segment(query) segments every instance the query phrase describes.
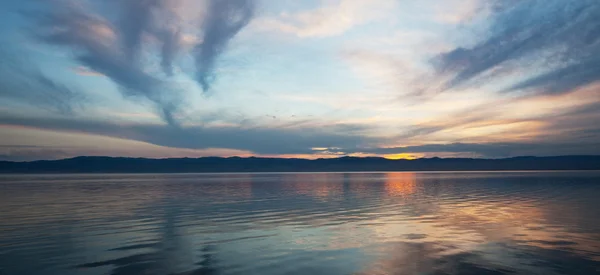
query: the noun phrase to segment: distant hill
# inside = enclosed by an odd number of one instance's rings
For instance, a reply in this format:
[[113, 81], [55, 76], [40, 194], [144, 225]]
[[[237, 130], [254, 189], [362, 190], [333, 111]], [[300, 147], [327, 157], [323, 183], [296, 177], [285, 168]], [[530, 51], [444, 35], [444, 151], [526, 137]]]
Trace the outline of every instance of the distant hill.
[[462, 171], [527, 170], [600, 170], [600, 156], [558, 156], [554, 157], [519, 157], [500, 159], [442, 158], [425, 158], [413, 160], [391, 160], [383, 158], [369, 157], [365, 158], [349, 157], [309, 160], [303, 159], [259, 158], [254, 157], [246, 158], [235, 157], [227, 158], [210, 157], [200, 158], [182, 158], [160, 159], [97, 157], [79, 157], [60, 160], [21, 162], [0, 161], [0, 173], [150, 173], [219, 172], [323, 172], [346, 171]]

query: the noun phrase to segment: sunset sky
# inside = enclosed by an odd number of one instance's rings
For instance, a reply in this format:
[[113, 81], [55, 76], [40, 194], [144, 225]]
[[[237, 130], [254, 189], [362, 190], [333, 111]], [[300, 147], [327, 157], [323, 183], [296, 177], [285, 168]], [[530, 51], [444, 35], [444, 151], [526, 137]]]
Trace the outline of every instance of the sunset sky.
[[446, 157], [472, 157], [495, 158], [528, 155], [600, 154], [600, 0], [177, 0], [5, 0], [0, 11], [0, 160], [57, 159], [85, 155], [143, 157], [253, 156], [318, 158], [344, 156], [382, 156], [390, 158]]

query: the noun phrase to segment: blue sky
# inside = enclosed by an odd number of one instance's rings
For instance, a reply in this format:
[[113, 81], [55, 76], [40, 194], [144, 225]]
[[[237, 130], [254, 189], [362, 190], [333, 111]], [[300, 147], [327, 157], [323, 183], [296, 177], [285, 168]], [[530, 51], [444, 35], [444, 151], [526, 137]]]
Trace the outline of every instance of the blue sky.
[[274, 156], [287, 157], [384, 156], [389, 158], [442, 157], [504, 157], [527, 155], [600, 154], [600, 107], [600, 2], [593, 0], [424, 0], [309, 0], [305, 1], [231, 0], [8, 0], [0, 12], [0, 60], [0, 158], [8, 160], [54, 159], [83, 155], [150, 157], [246, 156]]

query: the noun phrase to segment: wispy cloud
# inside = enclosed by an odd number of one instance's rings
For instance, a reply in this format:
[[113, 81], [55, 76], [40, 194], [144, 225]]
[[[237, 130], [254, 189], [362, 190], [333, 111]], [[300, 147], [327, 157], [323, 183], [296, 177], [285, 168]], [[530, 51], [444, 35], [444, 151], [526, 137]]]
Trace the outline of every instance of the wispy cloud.
[[551, 93], [563, 93], [600, 79], [600, 71], [596, 70], [600, 62], [600, 22], [597, 18], [600, 14], [600, 2], [593, 0], [570, 1], [552, 0], [533, 0], [531, 1], [490, 1], [491, 23], [485, 35], [472, 46], [456, 48], [439, 56], [437, 66], [440, 73], [453, 75], [447, 84], [447, 89], [467, 84], [472, 81], [502, 67], [519, 67], [532, 60], [549, 68], [540, 75], [528, 78], [506, 90], [509, 91], [533, 89], [538, 92]]
[[577, 155], [600, 154], [600, 143], [596, 142], [588, 143], [542, 143], [537, 142], [533, 143], [459, 143], [431, 144], [411, 146], [382, 148], [366, 149], [360, 150], [365, 153], [380, 154], [421, 153], [428, 155], [431, 153], [460, 153], [464, 157], [474, 157], [497, 158], [533, 155], [540, 156], [571, 155]]
[[[532, 117], [514, 118], [506, 117], [505, 108], [521, 108], [515, 103], [526, 104], [529, 99], [521, 99], [515, 102], [507, 101], [495, 111], [485, 105], [440, 119], [437, 124], [428, 124], [416, 125], [404, 136], [382, 137], [365, 135], [365, 130], [373, 125], [350, 125], [342, 124], [324, 125], [316, 121], [292, 127], [272, 127], [256, 125], [252, 127], [244, 127], [213, 124], [207, 125], [190, 126], [174, 129], [169, 127], [147, 124], [137, 124], [119, 125], [108, 122], [85, 120], [46, 118], [29, 118], [12, 116], [7, 114], [0, 115], [0, 124], [34, 128], [60, 132], [76, 132], [137, 141], [170, 148], [201, 150], [212, 148], [228, 148], [258, 155], [330, 154], [335, 155], [385, 155], [406, 153], [428, 156], [437, 155], [441, 156], [500, 157], [528, 155], [587, 154], [600, 153], [596, 137], [600, 129], [592, 123], [600, 118], [597, 113], [598, 103], [583, 104], [573, 100], [569, 108], [561, 106], [564, 112], [550, 116], [544, 111], [540, 117], [532, 113]], [[568, 101], [566, 96], [548, 102]], [[541, 126], [533, 132], [531, 123]], [[443, 135], [449, 134], [452, 138]], [[522, 136], [515, 135], [520, 132]]]
[[123, 38], [123, 44], [126, 57], [132, 62], [137, 62], [142, 48], [142, 43], [145, 35], [153, 35], [161, 44], [161, 65], [164, 72], [168, 75], [172, 75], [173, 71], [172, 64], [183, 43], [182, 32], [182, 28], [178, 16], [170, 6], [179, 1], [151, 0], [126, 0], [122, 1], [118, 1], [123, 14], [118, 23], [119, 30]]
[[379, 19], [389, 13], [390, 9], [394, 8], [394, 1], [386, 0], [374, 0], [370, 1], [354, 0], [325, 0], [321, 2], [321, 6], [315, 9], [293, 13], [283, 13], [275, 18], [264, 18], [256, 22], [259, 28], [267, 30], [274, 30], [283, 32], [293, 34], [299, 37], [324, 37], [340, 35], [350, 30], [354, 27]]
[[73, 72], [74, 72], [79, 75], [86, 76], [104, 76], [104, 75], [92, 70], [83, 66], [78, 66], [74, 68], [73, 67]]
[[[216, 77], [215, 64], [217, 59], [225, 50], [229, 41], [252, 19], [254, 8], [253, 0], [211, 0], [203, 5], [186, 0], [128, 0], [97, 3], [78, 2], [66, 0], [52, 0], [40, 3], [36, 10], [24, 13], [28, 18], [36, 20], [35, 37], [46, 43], [61, 46], [71, 51], [81, 66], [107, 77], [119, 86], [121, 92], [125, 97], [144, 98], [154, 103], [159, 114], [169, 125], [178, 125], [177, 113], [181, 111], [183, 90], [170, 78], [173, 74], [174, 62], [184, 49], [196, 57], [197, 81], [204, 90], [209, 90], [211, 81]], [[150, 52], [159, 57], [163, 75], [152, 68]], [[195, 10], [199, 16], [191, 16], [186, 8]], [[152, 43], [158, 44], [159, 48], [158, 52], [153, 52]], [[110, 15], [103, 8], [114, 11]], [[201, 43], [192, 47], [192, 43]]]
[[75, 53], [77, 60], [84, 66], [108, 77], [118, 85], [125, 96], [142, 97], [155, 103], [163, 119], [172, 126], [177, 124], [174, 114], [180, 105], [176, 89], [167, 82], [145, 72], [143, 68], [128, 57], [138, 51], [134, 42], [126, 42], [124, 51], [121, 46], [122, 40], [130, 41], [126, 37], [138, 35], [137, 33], [127, 33], [127, 36], [107, 20], [98, 15], [92, 13], [82, 6], [73, 6], [70, 2], [52, 1], [54, 6], [48, 8], [50, 12], [34, 13], [29, 14], [38, 17], [39, 27], [37, 37], [44, 42], [67, 47]]
[[341, 125], [330, 127], [321, 127], [301, 126], [293, 128], [284, 128], [260, 127], [244, 128], [233, 126], [190, 126], [177, 128], [148, 124], [137, 124], [123, 125], [99, 121], [53, 118], [35, 118], [19, 117], [6, 114], [0, 114], [0, 124], [26, 127], [63, 132], [75, 132], [119, 138], [144, 142], [160, 146], [175, 148], [193, 149], [226, 148], [251, 152], [255, 154], [305, 154], [312, 153], [311, 147], [350, 147], [359, 144], [367, 144], [374, 143], [377, 139], [354, 133], [358, 126], [346, 125]]
[[199, 45], [195, 56], [197, 69], [197, 79], [204, 91], [208, 91], [215, 76], [214, 68], [216, 60], [223, 52], [226, 48], [230, 40], [243, 28], [250, 22], [254, 15], [255, 4], [253, 0], [210, 0], [207, 15], [203, 24], [204, 31], [202, 44]]
[[402, 57], [390, 54], [364, 50], [350, 50], [342, 52], [341, 57], [351, 65], [357, 76], [365, 80], [370, 83], [369, 87], [370, 93], [375, 93], [384, 91], [393, 93], [395, 98], [402, 96], [405, 100], [417, 94], [422, 90], [436, 83], [430, 82], [425, 83], [421, 80], [428, 72], [415, 66], [415, 62]]
[[434, 20], [441, 23], [448, 24], [459, 24], [464, 23], [475, 17], [478, 11], [480, 11], [485, 0], [447, 0], [442, 2], [444, 3], [440, 5], [440, 1], [429, 1], [429, 4], [433, 6], [435, 11], [434, 14]]
[[422, 121], [412, 121], [413, 124], [405, 128], [403, 133], [397, 137], [399, 143], [406, 142], [417, 144], [425, 142], [441, 142], [451, 140], [458, 142], [501, 143], [501, 142], [562, 143], [576, 142], [587, 143], [592, 140], [588, 131], [596, 131], [600, 128], [594, 122], [600, 115], [595, 110], [600, 104], [598, 100], [600, 93], [599, 84], [585, 86], [566, 94], [536, 95], [529, 95], [517, 97], [496, 98], [492, 100], [465, 106], [451, 112], [446, 111]]
[[0, 98], [19, 101], [45, 109], [63, 114], [71, 114], [77, 109], [81, 108], [86, 102], [86, 97], [77, 92], [77, 87], [69, 86], [54, 80], [39, 69], [19, 50], [9, 49], [7, 48], [0, 50], [0, 75], [2, 79], [0, 82]]

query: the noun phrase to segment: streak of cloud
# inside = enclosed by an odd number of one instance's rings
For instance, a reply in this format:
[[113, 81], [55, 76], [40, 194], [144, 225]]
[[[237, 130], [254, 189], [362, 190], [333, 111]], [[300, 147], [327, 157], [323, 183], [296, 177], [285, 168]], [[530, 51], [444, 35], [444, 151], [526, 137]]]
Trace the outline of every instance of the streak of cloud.
[[[38, 22], [35, 32], [37, 38], [49, 44], [58, 45], [73, 52], [76, 60], [84, 67], [104, 75], [117, 84], [125, 97], [145, 98], [154, 103], [158, 112], [165, 122], [172, 125], [177, 125], [176, 113], [182, 108], [181, 90], [170, 80], [148, 68], [147, 52], [149, 44], [156, 42], [160, 48], [157, 55], [160, 59], [160, 67], [166, 76], [173, 76], [173, 65], [180, 52], [188, 48], [189, 25], [204, 17], [203, 25], [196, 24], [193, 31], [204, 35], [193, 53], [197, 67], [196, 80], [205, 92], [209, 89], [212, 82], [216, 76], [215, 67], [216, 60], [225, 50], [230, 40], [245, 26], [249, 23], [254, 14], [254, 0], [212, 0], [202, 9], [194, 12], [203, 15], [190, 21], [185, 7], [201, 7], [196, 3], [183, 0], [130, 0], [86, 3], [66, 0], [53, 0], [46, 2], [37, 11], [24, 13]], [[114, 16], [103, 13], [102, 7], [114, 9]]]
[[358, 26], [364, 25], [375, 21], [384, 19], [395, 7], [397, 1], [391, 0], [372, 0], [368, 1], [358, 0], [336, 0], [332, 1], [320, 1], [322, 5], [315, 9], [305, 10], [291, 14], [283, 13], [276, 17], [260, 19], [257, 24], [260, 29], [267, 30], [273, 30], [294, 35], [298, 37], [304, 37], [319, 38], [337, 36], [341, 35], [349, 31]]
[[83, 106], [86, 100], [84, 96], [76, 92], [74, 88], [54, 80], [37, 68], [28, 64], [32, 63], [21, 52], [16, 50], [2, 49], [0, 52], [0, 74], [3, 78], [0, 82], [0, 98], [24, 102], [45, 109], [62, 114], [72, 114], [74, 110]]
[[581, 117], [596, 113], [590, 109], [598, 106], [585, 105], [575, 109], [562, 119], [548, 126], [550, 131], [556, 131], [565, 135], [552, 134], [525, 140], [475, 141], [466, 140], [448, 143], [432, 142], [424, 142], [406, 146], [382, 146], [394, 142], [402, 142], [402, 139], [369, 136], [355, 132], [356, 128], [367, 127], [363, 125], [337, 125], [326, 127], [315, 125], [304, 125], [293, 128], [279, 128], [261, 127], [243, 128], [232, 126], [194, 126], [183, 128], [175, 128], [146, 124], [130, 124], [125, 128], [121, 125], [108, 122], [59, 118], [29, 118], [0, 113], [0, 124], [62, 132], [74, 132], [139, 141], [170, 148], [193, 149], [227, 148], [260, 155], [315, 154], [315, 148], [327, 148], [327, 153], [334, 155], [351, 155], [355, 154], [382, 155], [407, 153], [416, 154], [423, 154], [428, 156], [452, 153], [456, 156], [474, 156], [494, 158], [527, 155], [539, 155], [600, 154], [600, 145], [595, 137], [600, 129], [596, 127], [590, 127]]
[[531, 89], [544, 93], [563, 93], [591, 83], [600, 79], [600, 71], [596, 69], [600, 63], [600, 2], [593, 0], [566, 1], [558, 0], [504, 1], [490, 0], [491, 23], [486, 35], [471, 47], [459, 47], [438, 56], [437, 68], [440, 73], [453, 75], [447, 83], [447, 89], [469, 84], [469, 82], [503, 67], [523, 67], [534, 60], [549, 69], [536, 76], [530, 77], [510, 87], [505, 91], [527, 90]]
[[142, 43], [145, 35], [153, 35], [161, 44], [161, 66], [164, 72], [169, 76], [173, 74], [172, 64], [183, 43], [181, 35], [181, 27], [177, 21], [177, 15], [171, 11], [170, 5], [174, 5], [174, 1], [162, 0], [125, 0], [118, 2], [123, 13], [118, 25], [121, 33], [126, 56], [133, 62], [137, 62], [142, 47]]
[[349, 147], [364, 144], [374, 143], [379, 139], [364, 136], [353, 133], [353, 127], [313, 127], [309, 126], [281, 129], [266, 127], [243, 128], [232, 126], [195, 126], [175, 128], [152, 124], [131, 124], [124, 128], [122, 124], [101, 121], [54, 118], [36, 118], [20, 117], [0, 112], [0, 124], [63, 132], [76, 132], [139, 141], [170, 148], [195, 149], [223, 148], [246, 151], [263, 155], [290, 154], [309, 154], [313, 152], [311, 148], [318, 147]]
[[564, 143], [513, 142], [509, 143], [457, 143], [435, 144], [430, 144], [411, 146], [364, 149], [359, 150], [364, 153], [379, 154], [423, 153], [425, 154], [432, 153], [460, 153], [466, 156], [472, 156], [490, 158], [497, 158], [523, 156], [533, 155], [540, 156], [573, 155], [579, 155], [600, 154], [600, 143], [596, 142], [584, 143], [576, 143], [572, 142]]
[[214, 69], [216, 60], [225, 50], [230, 40], [243, 28], [250, 22], [254, 15], [255, 11], [255, 4], [253, 0], [209, 0], [208, 14], [205, 19], [203, 27], [204, 29], [203, 42], [197, 47], [197, 51], [195, 56], [197, 71], [197, 80], [205, 92], [209, 90], [215, 77]]
[[[145, 72], [143, 68], [128, 58], [139, 50], [136, 42], [139, 37], [139, 26], [130, 30], [123, 32], [101, 16], [89, 12], [83, 7], [73, 5], [63, 1], [53, 1], [54, 5], [50, 12], [34, 13], [28, 14], [36, 16], [40, 25], [36, 36], [46, 43], [63, 46], [73, 51], [78, 62], [82, 65], [106, 76], [119, 85], [121, 91], [124, 96], [146, 98], [155, 104], [161, 117], [170, 125], [178, 125], [174, 115], [180, 105], [177, 88], [162, 79]], [[119, 44], [123, 41], [125, 47], [123, 51]]]

